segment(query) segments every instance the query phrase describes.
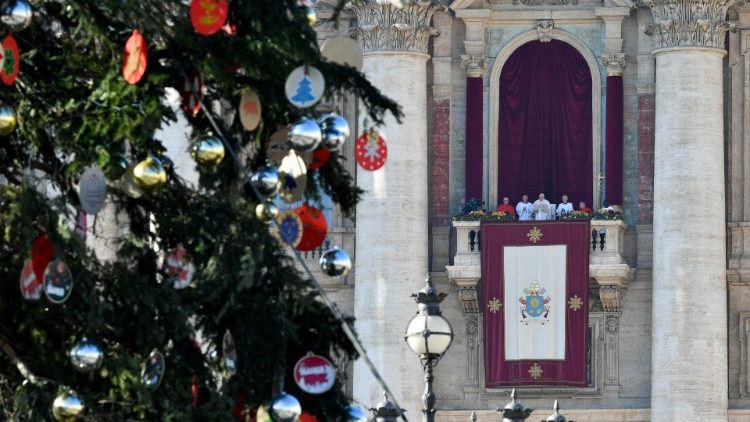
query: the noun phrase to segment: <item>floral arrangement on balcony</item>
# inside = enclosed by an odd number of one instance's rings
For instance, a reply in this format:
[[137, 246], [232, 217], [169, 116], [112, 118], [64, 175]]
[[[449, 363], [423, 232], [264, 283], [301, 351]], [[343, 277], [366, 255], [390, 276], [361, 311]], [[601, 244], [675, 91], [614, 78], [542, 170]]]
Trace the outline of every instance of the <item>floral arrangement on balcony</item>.
[[498, 211], [494, 211], [482, 219], [484, 220], [499, 221], [501, 222], [510, 221], [515, 221], [515, 218], [513, 214]]
[[464, 204], [459, 214], [458, 214], [453, 217], [453, 221], [481, 221], [485, 220], [492, 221], [514, 221], [514, 215], [503, 212], [495, 211], [489, 212], [484, 209], [484, 202], [476, 198], [472, 198]]
[[622, 220], [623, 216], [622, 207], [615, 205], [602, 208], [594, 212], [593, 219], [596, 220]]
[[560, 216], [560, 220], [588, 220], [592, 219], [593, 215], [591, 214], [579, 211], [574, 211], [567, 213], [563, 214]]
[[453, 217], [453, 221], [479, 221], [485, 216], [486, 212], [484, 208], [484, 202], [477, 198], [472, 198], [466, 202], [459, 213]]

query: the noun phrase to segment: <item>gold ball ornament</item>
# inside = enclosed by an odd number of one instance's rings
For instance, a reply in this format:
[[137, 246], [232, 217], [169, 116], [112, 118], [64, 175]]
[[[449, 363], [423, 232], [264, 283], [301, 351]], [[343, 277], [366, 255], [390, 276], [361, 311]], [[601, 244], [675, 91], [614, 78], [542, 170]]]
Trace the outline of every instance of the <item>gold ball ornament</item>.
[[225, 148], [221, 140], [215, 137], [207, 137], [202, 139], [201, 139], [194, 143], [191, 149], [191, 157], [200, 165], [210, 165], [214, 166], [220, 164], [225, 155]]
[[149, 157], [141, 162], [133, 168], [133, 180], [138, 187], [145, 190], [154, 190], [162, 187], [166, 184], [167, 178], [166, 170], [159, 159], [155, 157]]
[[85, 405], [79, 396], [74, 391], [70, 390], [57, 396], [53, 403], [52, 409], [55, 420], [61, 422], [73, 422], [77, 420], [79, 416], [81, 416], [85, 410]]
[[0, 136], [7, 136], [13, 133], [17, 125], [17, 116], [15, 111], [12, 107], [5, 105], [0, 105]]
[[279, 211], [278, 207], [275, 204], [262, 202], [257, 205], [255, 209], [256, 217], [262, 222], [267, 224], [274, 220], [278, 217]]

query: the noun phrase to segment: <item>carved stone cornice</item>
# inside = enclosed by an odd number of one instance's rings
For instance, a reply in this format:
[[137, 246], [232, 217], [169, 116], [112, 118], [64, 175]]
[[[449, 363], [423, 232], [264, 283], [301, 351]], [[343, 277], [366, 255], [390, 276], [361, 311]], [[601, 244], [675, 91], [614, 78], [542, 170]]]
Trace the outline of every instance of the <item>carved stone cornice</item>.
[[725, 20], [728, 8], [733, 4], [735, 0], [646, 0], [642, 3], [646, 5], [652, 10], [654, 23], [647, 26], [646, 33], [653, 35], [656, 48], [681, 47], [697, 47], [724, 48], [725, 33], [734, 28], [734, 24]]
[[406, 51], [426, 53], [430, 37], [440, 35], [438, 30], [430, 26], [434, 12], [438, 10], [445, 10], [444, 6], [433, 0], [405, 0], [402, 8], [395, 7], [390, 0], [362, 0], [355, 3], [350, 3], [348, 7], [356, 13], [357, 19], [357, 24], [351, 31], [356, 34], [364, 52], [393, 51]]
[[602, 65], [606, 68], [608, 76], [622, 76], [624, 69], [626, 66], [625, 55], [622, 53], [611, 53], [602, 55], [601, 60]]
[[461, 64], [462, 68], [466, 71], [468, 77], [475, 78], [482, 78], [487, 68], [487, 58], [483, 55], [461, 55]]
[[554, 24], [553, 20], [539, 20], [536, 28], [537, 30], [540, 43], [541, 42], [550, 42], [552, 39], [552, 31], [554, 28]]

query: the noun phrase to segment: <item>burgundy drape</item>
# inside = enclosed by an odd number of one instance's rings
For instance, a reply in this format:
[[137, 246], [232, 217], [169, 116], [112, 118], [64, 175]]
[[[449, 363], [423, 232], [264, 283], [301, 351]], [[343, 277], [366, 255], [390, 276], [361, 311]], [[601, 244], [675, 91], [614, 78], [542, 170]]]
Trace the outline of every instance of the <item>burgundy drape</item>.
[[553, 40], [549, 42], [532, 41], [518, 48], [509, 58], [503, 67], [500, 84], [499, 149], [499, 166], [498, 197], [509, 196], [512, 202], [519, 201], [522, 194], [528, 194], [532, 200], [541, 192], [545, 193], [550, 202], [557, 203], [563, 193], [568, 193], [571, 202], [585, 201], [591, 205], [593, 196], [592, 145], [592, 83], [588, 64], [575, 48], [561, 41]]
[[608, 203], [622, 205], [623, 201], [623, 131], [624, 127], [623, 104], [623, 81], [622, 76], [608, 76], [606, 90], [606, 145], [605, 198]]
[[[482, 294], [484, 314], [485, 366], [485, 380], [487, 388], [511, 386], [539, 385], [554, 386], [587, 386], [588, 305], [589, 247], [590, 226], [588, 221], [566, 222], [501, 223], [484, 221], [481, 226]], [[564, 361], [538, 360], [506, 361], [504, 349], [504, 307], [518, 306], [518, 298], [503, 298], [504, 287], [503, 246], [562, 245], [567, 244], [567, 298], [578, 296], [581, 300], [581, 308], [573, 311], [568, 303], [562, 304], [566, 310], [566, 357]], [[527, 235], [534, 226], [543, 232], [538, 243], [531, 243]], [[489, 310], [487, 304], [493, 298], [498, 298], [502, 306], [499, 311], [494, 313]], [[533, 379], [528, 369], [535, 364], [542, 368], [542, 377]]]
[[466, 131], [465, 135], [466, 139], [465, 158], [465, 197], [467, 201], [473, 198], [483, 199], [483, 194], [482, 190], [483, 180], [483, 79], [480, 77], [467, 77], [466, 100]]

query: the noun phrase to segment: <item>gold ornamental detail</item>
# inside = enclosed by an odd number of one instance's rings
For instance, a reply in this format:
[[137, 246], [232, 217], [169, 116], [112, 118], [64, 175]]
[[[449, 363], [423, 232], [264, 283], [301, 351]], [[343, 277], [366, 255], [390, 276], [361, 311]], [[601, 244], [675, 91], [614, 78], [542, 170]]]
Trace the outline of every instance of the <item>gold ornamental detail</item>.
[[500, 302], [498, 298], [494, 297], [488, 302], [487, 307], [490, 312], [494, 314], [498, 312], [502, 306], [502, 303]]
[[537, 364], [535, 363], [529, 368], [528, 372], [531, 378], [537, 380], [535, 379], [539, 379], [542, 376], [543, 372], [542, 368]]
[[532, 243], [538, 243], [541, 239], [543, 235], [542, 231], [538, 228], [535, 225], [527, 234], [528, 240]]
[[569, 308], [573, 311], [577, 311], [581, 309], [583, 303], [581, 298], [576, 295], [574, 295], [574, 296], [570, 298], [568, 302]]

